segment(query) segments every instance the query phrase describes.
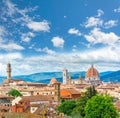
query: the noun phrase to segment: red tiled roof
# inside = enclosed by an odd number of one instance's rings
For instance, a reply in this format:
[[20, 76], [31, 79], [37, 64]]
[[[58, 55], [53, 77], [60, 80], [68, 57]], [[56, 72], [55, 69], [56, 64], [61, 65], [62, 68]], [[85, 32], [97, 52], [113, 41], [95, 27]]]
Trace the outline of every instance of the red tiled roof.
[[0, 98], [15, 98], [12, 96], [4, 95], [0, 95]]
[[69, 88], [65, 89], [62, 89], [72, 94], [79, 94], [81, 93], [76, 90], [72, 88], [69, 89]]
[[119, 100], [115, 102], [114, 105], [116, 109], [120, 110], [120, 100]]
[[22, 100], [28, 101], [27, 100], [31, 102], [42, 101], [54, 101], [54, 97], [51, 95], [38, 95], [34, 96], [22, 96]]
[[99, 77], [99, 73], [98, 72], [93, 66], [92, 64], [91, 69], [90, 67], [86, 73], [86, 77], [89, 77], [94, 76]]

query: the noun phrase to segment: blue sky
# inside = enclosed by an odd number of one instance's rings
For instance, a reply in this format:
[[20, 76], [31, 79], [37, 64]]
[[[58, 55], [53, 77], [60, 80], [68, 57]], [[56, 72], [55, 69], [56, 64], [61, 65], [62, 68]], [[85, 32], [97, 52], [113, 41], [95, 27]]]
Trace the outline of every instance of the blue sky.
[[101, 0], [103, 1], [95, 0], [34, 0], [1, 0], [0, 3], [0, 75], [6, 75], [6, 65], [9, 61], [12, 65], [12, 75], [20, 75], [34, 73], [39, 72], [58, 71], [62, 71], [65, 67], [70, 71], [87, 71], [91, 64], [94, 64], [98, 71], [120, 70], [120, 34], [119, 30], [120, 24], [120, 0]]

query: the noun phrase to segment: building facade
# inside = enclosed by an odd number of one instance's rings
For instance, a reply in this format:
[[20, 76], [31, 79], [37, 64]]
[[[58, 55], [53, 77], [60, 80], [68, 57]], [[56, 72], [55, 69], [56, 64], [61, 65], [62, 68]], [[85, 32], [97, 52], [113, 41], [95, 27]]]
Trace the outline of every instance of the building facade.
[[69, 78], [68, 74], [68, 70], [66, 69], [64, 69], [63, 72], [63, 84], [68, 84], [68, 78]]

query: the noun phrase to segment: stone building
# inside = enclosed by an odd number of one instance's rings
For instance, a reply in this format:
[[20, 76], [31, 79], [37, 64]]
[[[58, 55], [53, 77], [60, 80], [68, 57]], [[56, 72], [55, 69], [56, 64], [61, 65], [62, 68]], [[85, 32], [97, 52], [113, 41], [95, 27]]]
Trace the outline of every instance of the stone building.
[[63, 84], [68, 84], [68, 80], [69, 78], [68, 74], [68, 70], [66, 69], [64, 69], [63, 72]]
[[11, 73], [12, 69], [11, 68], [11, 64], [9, 63], [8, 62], [6, 70], [7, 76], [8, 77], [4, 80], [4, 84], [8, 84], [12, 81], [11, 78]]

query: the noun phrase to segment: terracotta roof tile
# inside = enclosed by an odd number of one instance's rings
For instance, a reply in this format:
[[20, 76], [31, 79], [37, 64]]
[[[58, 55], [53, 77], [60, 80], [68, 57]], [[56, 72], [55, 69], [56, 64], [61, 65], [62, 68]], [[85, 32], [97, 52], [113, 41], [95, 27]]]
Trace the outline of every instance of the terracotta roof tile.
[[40, 101], [53, 101], [54, 99], [54, 97], [50, 95], [38, 95], [34, 96], [22, 96], [22, 100], [27, 100], [31, 102]]
[[81, 93], [76, 90], [72, 88], [68, 89], [62, 89], [65, 90], [70, 93], [73, 94], [79, 94]]

